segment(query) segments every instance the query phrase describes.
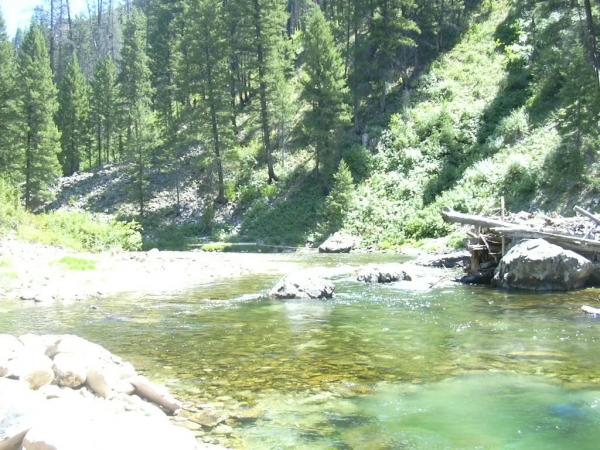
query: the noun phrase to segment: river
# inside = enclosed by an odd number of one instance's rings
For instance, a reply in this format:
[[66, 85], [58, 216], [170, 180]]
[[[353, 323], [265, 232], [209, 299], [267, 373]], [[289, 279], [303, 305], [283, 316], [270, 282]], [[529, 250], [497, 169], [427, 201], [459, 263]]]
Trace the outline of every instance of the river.
[[[600, 440], [600, 320], [583, 315], [580, 305], [599, 303], [600, 290], [546, 294], [509, 293], [481, 287], [460, 286], [411, 292], [389, 285], [364, 285], [344, 276], [336, 280], [337, 296], [331, 301], [273, 301], [259, 295], [275, 283], [274, 277], [257, 275], [199, 288], [192, 293], [163, 297], [129, 295], [71, 305], [36, 306], [14, 302], [0, 302], [0, 333], [73, 333], [99, 343], [128, 360], [145, 373], [162, 382], [192, 404], [207, 404], [225, 410], [248, 407], [261, 412], [257, 421], [235, 424], [233, 433], [225, 442], [234, 447], [256, 449], [500, 449], [596, 449]], [[351, 265], [394, 259], [389, 256], [276, 255], [272, 258], [292, 259], [308, 267]]]

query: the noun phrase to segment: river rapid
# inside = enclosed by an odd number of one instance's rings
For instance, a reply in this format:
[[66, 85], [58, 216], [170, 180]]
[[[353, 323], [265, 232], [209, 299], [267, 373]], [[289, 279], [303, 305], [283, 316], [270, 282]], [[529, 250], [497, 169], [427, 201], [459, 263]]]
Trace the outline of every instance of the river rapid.
[[[411, 291], [391, 285], [364, 285], [345, 275], [336, 279], [336, 298], [327, 301], [271, 300], [261, 295], [275, 283], [276, 278], [259, 274], [204, 286], [189, 293], [162, 297], [129, 295], [68, 305], [35, 306], [21, 302], [0, 301], [0, 333], [74, 333], [100, 344], [129, 361], [193, 405], [230, 414], [234, 411], [254, 411], [256, 420], [230, 421], [234, 430], [212, 431], [196, 427], [200, 437], [239, 448], [262, 449], [596, 449], [600, 440], [600, 320], [582, 314], [581, 304], [598, 305], [600, 290], [545, 294], [509, 293], [482, 287], [457, 286]], [[387, 255], [272, 255], [276, 260], [297, 262], [308, 268], [360, 265], [369, 262], [389, 262], [398, 258]]]

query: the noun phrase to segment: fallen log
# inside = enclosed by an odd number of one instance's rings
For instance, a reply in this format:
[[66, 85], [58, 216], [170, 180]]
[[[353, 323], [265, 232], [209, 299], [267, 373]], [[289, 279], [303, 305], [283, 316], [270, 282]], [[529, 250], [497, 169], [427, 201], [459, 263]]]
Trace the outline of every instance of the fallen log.
[[138, 376], [129, 381], [135, 387], [135, 393], [141, 397], [153, 402], [159, 406], [169, 414], [173, 415], [178, 413], [182, 407], [181, 402], [173, 397], [166, 389], [151, 382], [146, 377]]
[[593, 240], [572, 236], [560, 234], [538, 231], [511, 226], [507, 227], [492, 227], [491, 230], [501, 235], [515, 238], [538, 239], [538, 238], [553, 242], [561, 246], [569, 248], [576, 251], [596, 253], [600, 252], [600, 241]]
[[587, 217], [597, 224], [600, 225], [600, 217], [599, 217], [588, 211], [578, 206], [575, 206], [574, 209], [577, 212]]
[[450, 210], [446, 211], [442, 212], [442, 216], [447, 222], [456, 223], [461, 223], [461, 224], [477, 226], [486, 228], [501, 227], [508, 227], [513, 225], [510, 223], [499, 220], [491, 219], [484, 216], [465, 214]]

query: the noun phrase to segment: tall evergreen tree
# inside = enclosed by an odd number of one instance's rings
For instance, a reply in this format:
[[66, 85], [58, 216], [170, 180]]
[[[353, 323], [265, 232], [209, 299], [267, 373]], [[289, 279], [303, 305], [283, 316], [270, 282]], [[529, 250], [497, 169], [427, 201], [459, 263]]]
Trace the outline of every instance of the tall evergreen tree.
[[62, 150], [60, 158], [64, 174], [68, 176], [80, 170], [82, 160], [88, 150], [90, 141], [90, 112], [89, 87], [79, 65], [77, 57], [73, 54], [60, 86], [59, 97], [58, 123], [61, 131], [61, 142]]
[[23, 159], [23, 148], [19, 140], [20, 135], [19, 96], [17, 88], [17, 62], [14, 48], [8, 40], [5, 30], [3, 19], [0, 12], [0, 177], [7, 179], [14, 184], [21, 180], [19, 169]]
[[25, 154], [23, 171], [24, 179], [24, 197], [26, 209], [34, 209], [52, 197], [50, 190], [51, 185], [55, 182], [60, 174], [60, 168], [58, 157], [60, 150], [60, 135], [53, 118], [58, 109], [57, 96], [57, 90], [53, 82], [49, 55], [44, 36], [40, 28], [36, 25], [32, 25], [25, 37], [19, 55], [19, 85], [22, 98], [22, 112], [23, 116], [22, 127], [24, 135], [24, 148]]
[[310, 106], [304, 117], [304, 125], [310, 140], [315, 149], [316, 172], [324, 171], [326, 175], [330, 174], [336, 162], [338, 155], [335, 137], [341, 126], [345, 116], [346, 106], [345, 99], [347, 91], [343, 70], [343, 63], [340, 53], [335, 44], [332, 32], [320, 8], [313, 8], [308, 19], [307, 29], [304, 38], [304, 46], [305, 76], [303, 80], [303, 90], [302, 97]]
[[[119, 105], [119, 95], [117, 83], [117, 69], [112, 59], [107, 58], [98, 62], [94, 74], [91, 85], [92, 93], [91, 107], [92, 109], [92, 121], [95, 135], [96, 155], [96, 165], [101, 166], [103, 161], [108, 162], [117, 160], [115, 136], [117, 132]], [[91, 149], [88, 152], [88, 163], [91, 169], [93, 165], [93, 157]]]
[[386, 100], [388, 92], [388, 83], [392, 81], [396, 71], [402, 68], [407, 59], [402, 53], [405, 49], [416, 47], [417, 44], [415, 38], [420, 31], [416, 23], [409, 17], [408, 12], [414, 5], [414, 0], [378, 0], [373, 21], [371, 27], [371, 47], [375, 50], [373, 60], [375, 70], [373, 84], [380, 101], [380, 111], [386, 111]]
[[260, 118], [269, 182], [278, 181], [274, 169], [273, 147], [271, 141], [273, 125], [273, 119], [269, 107], [272, 100], [274, 90], [277, 86], [278, 75], [273, 72], [279, 68], [274, 62], [280, 58], [277, 52], [281, 50], [280, 40], [285, 36], [287, 20], [283, 1], [279, 0], [244, 0], [247, 2], [248, 14], [252, 18], [253, 37], [252, 41], [255, 51], [255, 59], [260, 107]]
[[194, 99], [192, 106], [193, 112], [192, 117], [200, 124], [204, 124], [198, 131], [210, 139], [213, 150], [218, 182], [218, 192], [216, 201], [222, 204], [225, 200], [223, 160], [223, 154], [227, 145], [231, 145], [233, 138], [231, 119], [230, 89], [228, 72], [230, 60], [227, 47], [227, 29], [224, 25], [223, 17], [223, 3], [219, 0], [192, 0], [189, 14], [187, 32], [183, 39], [190, 45], [188, 69], [194, 74], [189, 77], [190, 83], [187, 89]]
[[132, 173], [134, 181], [133, 192], [139, 207], [139, 214], [144, 215], [145, 210], [148, 179], [148, 172], [151, 161], [152, 151], [155, 147], [155, 118], [150, 106], [152, 97], [151, 74], [147, 52], [146, 17], [140, 9], [134, 7], [125, 26], [120, 76], [121, 97], [125, 114], [124, 120], [126, 136], [125, 148], [126, 156], [133, 168]]
[[174, 98], [173, 94], [174, 78], [174, 70], [173, 51], [178, 38], [177, 17], [182, 13], [184, 0], [149, 0], [147, 4], [148, 14], [148, 52], [150, 60], [150, 67], [152, 74], [152, 83], [154, 91], [153, 106], [165, 130], [171, 128], [174, 112]]

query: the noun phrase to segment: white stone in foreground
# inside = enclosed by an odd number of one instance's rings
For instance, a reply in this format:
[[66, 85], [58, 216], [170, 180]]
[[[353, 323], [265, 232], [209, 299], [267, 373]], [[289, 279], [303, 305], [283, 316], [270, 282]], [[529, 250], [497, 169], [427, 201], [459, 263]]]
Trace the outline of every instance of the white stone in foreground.
[[16, 448], [18, 449], [21, 441], [25, 433], [32, 426], [35, 415], [42, 403], [43, 397], [37, 392], [30, 390], [25, 384], [18, 381], [4, 378], [0, 378], [0, 449], [5, 450]]
[[51, 383], [54, 379], [53, 362], [47, 356], [29, 351], [25, 350], [17, 354], [8, 364], [8, 375], [26, 383], [32, 389], [38, 389], [43, 386]]
[[23, 443], [23, 450], [153, 450], [175, 449], [180, 450], [197, 450], [197, 442], [190, 431], [172, 425], [166, 418], [143, 416], [129, 412], [116, 413], [99, 400], [81, 399], [77, 401], [58, 399], [47, 402], [46, 410], [26, 434]]
[[19, 352], [23, 349], [23, 345], [18, 339], [11, 335], [0, 334], [0, 378], [8, 375], [10, 368], [10, 362], [15, 356]]

